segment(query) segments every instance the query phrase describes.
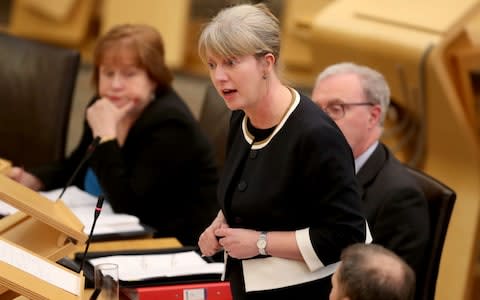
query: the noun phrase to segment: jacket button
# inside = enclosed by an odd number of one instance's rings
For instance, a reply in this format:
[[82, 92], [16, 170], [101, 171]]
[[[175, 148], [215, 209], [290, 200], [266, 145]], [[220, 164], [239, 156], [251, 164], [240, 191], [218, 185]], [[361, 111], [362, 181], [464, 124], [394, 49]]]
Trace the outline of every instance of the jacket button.
[[258, 153], [259, 152], [255, 150], [251, 150], [249, 154], [250, 159], [255, 159], [257, 157]]
[[237, 216], [237, 217], [234, 218], [234, 222], [237, 224], [241, 224], [243, 221], [243, 219], [242, 218]]
[[238, 190], [241, 191], [245, 191], [247, 187], [248, 186], [246, 182], [242, 180], [242, 181], [239, 182], [237, 186]]

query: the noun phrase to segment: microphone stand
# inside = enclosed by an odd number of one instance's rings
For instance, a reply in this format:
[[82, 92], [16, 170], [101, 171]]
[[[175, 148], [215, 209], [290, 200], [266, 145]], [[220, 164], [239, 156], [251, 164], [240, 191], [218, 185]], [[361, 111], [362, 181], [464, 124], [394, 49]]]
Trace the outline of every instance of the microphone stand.
[[[78, 272], [79, 272], [81, 275], [84, 268], [86, 257], [93, 234], [96, 223], [99, 216], [100, 215], [104, 200], [103, 194], [99, 195], [95, 209], [93, 222], [90, 231], [86, 245], [82, 258], [80, 268]], [[96, 300], [98, 297], [101, 290], [97, 288], [96, 288], [92, 294], [89, 299], [92, 300]]]
[[86, 245], [82, 258], [81, 267], [80, 265], [79, 274], [83, 270], [86, 259], [86, 255], [93, 235], [94, 228], [101, 211], [103, 205], [104, 199], [104, 197], [101, 193], [98, 198], [96, 207], [95, 209], [93, 223], [91, 228], [90, 231]]
[[58, 198], [57, 197], [57, 202], [62, 197], [66, 190], [71, 184], [75, 178], [77, 174], [81, 168], [91, 156], [96, 148], [100, 142], [101, 138], [98, 136], [94, 138], [94, 139], [88, 148], [86, 153], [82, 160], [80, 162], [76, 169], [75, 168], [74, 172], [65, 185]]

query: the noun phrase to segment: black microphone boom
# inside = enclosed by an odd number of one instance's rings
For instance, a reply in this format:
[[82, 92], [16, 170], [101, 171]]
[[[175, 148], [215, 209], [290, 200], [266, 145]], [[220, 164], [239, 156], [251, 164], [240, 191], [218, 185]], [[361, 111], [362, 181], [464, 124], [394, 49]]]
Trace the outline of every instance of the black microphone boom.
[[85, 155], [65, 185], [56, 201], [58, 201], [62, 197], [68, 187], [71, 185], [77, 174], [81, 168], [91, 156], [100, 142], [101, 138], [98, 136], [94, 138], [94, 139], [88, 148]]
[[104, 200], [104, 196], [102, 194], [100, 195], [99, 195], [95, 209], [93, 222], [90, 231], [86, 244], [86, 245], [82, 258], [80, 268], [78, 272], [80, 273], [83, 270], [86, 258], [86, 256], [93, 234], [95, 225], [98, 218], [100, 214], [103, 204]]

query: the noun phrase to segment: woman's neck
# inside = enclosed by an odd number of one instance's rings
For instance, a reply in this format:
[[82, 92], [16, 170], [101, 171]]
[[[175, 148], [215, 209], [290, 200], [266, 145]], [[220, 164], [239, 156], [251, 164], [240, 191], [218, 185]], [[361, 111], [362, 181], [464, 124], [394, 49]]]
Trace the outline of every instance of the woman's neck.
[[257, 102], [256, 107], [245, 111], [247, 116], [254, 127], [261, 129], [266, 129], [278, 125], [285, 115], [285, 114], [290, 107], [293, 101], [293, 95], [289, 88], [281, 84], [274, 86], [270, 86], [264, 98]]

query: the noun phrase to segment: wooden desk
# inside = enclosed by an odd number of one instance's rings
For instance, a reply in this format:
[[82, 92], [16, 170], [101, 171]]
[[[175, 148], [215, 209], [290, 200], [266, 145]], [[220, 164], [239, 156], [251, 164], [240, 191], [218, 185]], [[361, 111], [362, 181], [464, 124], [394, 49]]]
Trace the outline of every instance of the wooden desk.
[[[158, 238], [154, 239], [143, 239], [123, 240], [117, 241], [95, 242], [91, 244], [88, 251], [90, 252], [101, 251], [130, 250], [132, 250], [143, 249], [141, 250], [168, 248], [174, 248], [182, 246], [180, 242], [175, 238]], [[83, 252], [85, 248], [85, 244], [84, 245], [78, 246], [76, 252]], [[70, 257], [73, 258], [74, 253], [72, 253]]]
[[[93, 243], [89, 246], [88, 252], [99, 251], [130, 250], [145, 249], [177, 248], [182, 246], [179, 241], [175, 238], [160, 238], [156, 239], [127, 240], [122, 241], [102, 242]], [[83, 299], [88, 300], [92, 294], [93, 289], [85, 289], [83, 293]], [[28, 300], [25, 296], [20, 296], [15, 298], [15, 300]], [[78, 247], [78, 252], [84, 252], [84, 245]], [[120, 300], [125, 300], [121, 294], [120, 296]], [[72, 253], [71, 258], [74, 254]]]
[[[180, 242], [175, 238], [159, 238], [155, 239], [150, 239], [128, 240], [119, 241], [99, 242], [93, 243], [90, 245], [89, 252], [102, 251], [129, 250], [144, 249], [146, 250], [149, 249], [174, 248], [182, 246]], [[92, 293], [94, 289], [86, 289], [84, 292], [83, 299], [88, 300]], [[83, 245], [79, 247], [78, 253], [84, 251], [84, 247]], [[120, 300], [124, 299], [120, 294]]]
[[[89, 252], [100, 251], [128, 250], [147, 249], [152, 249], [171, 248], [182, 247], [181, 243], [175, 238], [159, 238], [155, 239], [150, 239], [128, 240], [119, 241], [103, 242], [95, 242], [90, 245]], [[92, 293], [94, 289], [85, 289], [84, 292], [83, 299], [88, 300]], [[25, 296], [20, 296], [14, 299], [17, 300], [28, 300]], [[84, 252], [84, 245], [79, 246], [77, 252]], [[125, 299], [120, 296], [120, 299]], [[74, 254], [72, 253], [71, 258]]]

